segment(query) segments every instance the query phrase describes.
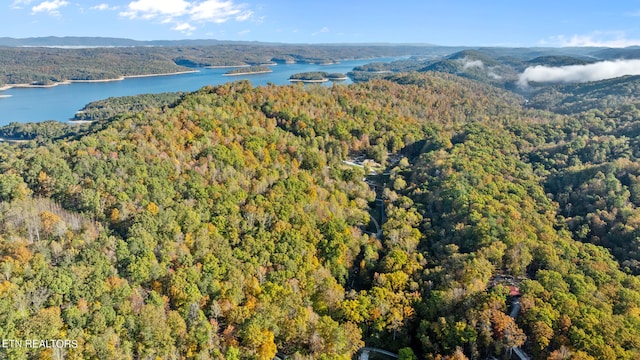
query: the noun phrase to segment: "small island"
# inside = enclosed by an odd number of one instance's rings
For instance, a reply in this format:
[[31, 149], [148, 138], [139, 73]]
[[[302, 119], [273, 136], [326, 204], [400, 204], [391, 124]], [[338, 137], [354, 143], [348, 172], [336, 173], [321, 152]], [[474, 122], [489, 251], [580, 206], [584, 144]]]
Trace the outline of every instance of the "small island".
[[232, 76], [249, 75], [265, 73], [269, 73], [273, 71], [269, 68], [265, 66], [259, 65], [261, 66], [253, 66], [234, 69], [229, 71], [222, 75], [225, 76]]
[[297, 73], [290, 76], [289, 81], [294, 82], [299, 82], [312, 83], [317, 82], [338, 81], [342, 81], [347, 79], [347, 75], [340, 73], [314, 72], [305, 72], [301, 73]]

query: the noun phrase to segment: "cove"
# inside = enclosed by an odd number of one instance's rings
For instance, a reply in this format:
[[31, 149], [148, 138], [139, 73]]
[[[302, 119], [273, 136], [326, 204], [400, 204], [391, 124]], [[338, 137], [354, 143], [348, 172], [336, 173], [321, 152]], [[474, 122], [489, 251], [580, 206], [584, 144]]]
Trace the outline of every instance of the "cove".
[[[326, 65], [314, 64], [282, 64], [269, 67], [274, 71], [269, 73], [237, 76], [223, 76], [230, 68], [199, 68], [197, 72], [176, 75], [129, 78], [121, 81], [86, 83], [79, 82], [47, 88], [13, 88], [0, 92], [0, 126], [4, 126], [12, 122], [39, 122], [48, 120], [67, 121], [73, 117], [75, 113], [91, 102], [111, 97], [128, 96], [147, 93], [176, 92], [181, 91], [195, 91], [207, 85], [216, 85], [228, 82], [247, 79], [255, 86], [264, 85], [271, 83], [281, 85], [289, 84], [288, 78], [294, 73], [318, 71], [346, 73], [352, 70], [356, 66], [363, 65], [374, 61], [381, 62], [390, 62], [400, 58], [387, 58], [352, 60], [343, 61], [337, 64]], [[350, 79], [339, 83], [346, 84], [351, 83]]]

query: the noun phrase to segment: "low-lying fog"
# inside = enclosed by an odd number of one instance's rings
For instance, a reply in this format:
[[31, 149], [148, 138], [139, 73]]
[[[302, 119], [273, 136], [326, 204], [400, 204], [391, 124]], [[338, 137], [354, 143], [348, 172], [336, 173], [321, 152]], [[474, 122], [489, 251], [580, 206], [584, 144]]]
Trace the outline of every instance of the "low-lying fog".
[[552, 67], [539, 65], [526, 68], [519, 78], [518, 84], [522, 87], [528, 86], [529, 82], [562, 82], [566, 83], [579, 82], [595, 81], [619, 77], [627, 75], [640, 75], [640, 60], [617, 60], [615, 61], [605, 61], [583, 65], [573, 65], [556, 67]]

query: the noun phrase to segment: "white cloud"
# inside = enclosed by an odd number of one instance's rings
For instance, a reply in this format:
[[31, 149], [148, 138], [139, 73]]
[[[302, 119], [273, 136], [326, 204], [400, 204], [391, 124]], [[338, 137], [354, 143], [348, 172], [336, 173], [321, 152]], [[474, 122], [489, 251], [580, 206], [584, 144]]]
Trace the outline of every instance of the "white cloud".
[[244, 29], [246, 30], [243, 30], [237, 33], [237, 34], [242, 36], [243, 35], [249, 34], [252, 31], [248, 29]]
[[61, 8], [68, 5], [69, 3], [68, 1], [60, 0], [53, 0], [51, 1], [45, 1], [37, 5], [32, 7], [32, 13], [34, 14], [42, 12], [46, 12], [51, 15], [57, 16], [60, 15], [59, 10]]
[[564, 46], [583, 46], [606, 47], [625, 47], [637, 45], [640, 45], [640, 40], [636, 39], [616, 38], [618, 39], [602, 40], [595, 39], [590, 36], [581, 36], [575, 35], [569, 40], [571, 41], [566, 42]]
[[14, 0], [11, 6], [16, 9], [20, 9], [24, 6], [26, 6], [30, 4], [34, 0]]
[[563, 82], [565, 83], [595, 81], [619, 77], [626, 75], [640, 75], [640, 60], [619, 60], [615, 61], [604, 61], [591, 64], [564, 66], [559, 67], [537, 66], [529, 67], [520, 75], [518, 83], [522, 87], [526, 87], [530, 81], [539, 82]]
[[490, 70], [487, 74], [489, 77], [495, 80], [502, 80], [503, 78], [503, 77], [491, 71]]
[[462, 64], [462, 71], [466, 71], [476, 68], [486, 73], [487, 76], [495, 80], [503, 80], [502, 76], [498, 75], [494, 71], [497, 67], [486, 67], [482, 60], [477, 59], [473, 60], [468, 57], [464, 57], [463, 59], [457, 59], [458, 63]]
[[120, 15], [134, 19], [136, 18], [151, 19], [158, 17], [177, 17], [185, 14], [187, 10], [191, 5], [189, 2], [182, 0], [166, 0], [162, 1], [152, 0], [140, 0], [138, 1], [134, 1], [129, 4], [126, 11], [120, 13]]
[[461, 60], [463, 64], [463, 70], [465, 71], [471, 68], [484, 68], [484, 63], [480, 60], [470, 60], [470, 59], [466, 57], [462, 59]]
[[[240, 22], [248, 20], [253, 17], [253, 12], [249, 11], [245, 11], [240, 13], [235, 17], [235, 20]], [[257, 20], [259, 22], [263, 22], [264, 18], [263, 17]]]
[[312, 36], [315, 36], [321, 33], [326, 33], [330, 32], [329, 28], [325, 26], [326, 27], [321, 28], [319, 31], [312, 33]]
[[567, 47], [608, 47], [619, 48], [640, 45], [640, 39], [629, 39], [626, 33], [618, 31], [611, 31], [609, 32], [596, 32], [586, 35], [574, 35], [570, 37], [563, 35], [552, 36], [547, 40], [540, 41], [540, 45], [549, 45]]
[[92, 10], [104, 11], [109, 10], [117, 10], [118, 8], [117, 6], [113, 6], [113, 7], [108, 4], [104, 3], [98, 5], [90, 7], [89, 9]]
[[188, 35], [189, 35], [195, 31], [196, 29], [195, 27], [188, 23], [179, 23], [174, 27], [171, 29], [182, 32]]
[[165, 24], [174, 24], [173, 30], [191, 33], [197, 29], [192, 23], [224, 23], [230, 20], [245, 21], [249, 19], [253, 16], [253, 12], [247, 9], [245, 4], [236, 4], [230, 0], [163, 0], [162, 2], [155, 0], [138, 0], [129, 3], [126, 10], [121, 12], [120, 16], [126, 17], [132, 19], [139, 19], [153, 20]]
[[190, 10], [191, 18], [196, 21], [202, 21], [218, 23], [224, 23], [234, 17], [237, 21], [243, 21], [247, 20], [252, 16], [252, 12], [244, 9], [244, 5], [236, 5], [231, 1], [207, 0], [196, 4], [194, 4]]

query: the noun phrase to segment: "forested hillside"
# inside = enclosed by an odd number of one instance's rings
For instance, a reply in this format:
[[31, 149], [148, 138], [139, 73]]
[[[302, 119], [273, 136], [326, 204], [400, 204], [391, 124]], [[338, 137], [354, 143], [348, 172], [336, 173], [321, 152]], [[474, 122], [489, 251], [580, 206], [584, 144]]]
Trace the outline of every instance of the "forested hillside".
[[173, 105], [184, 93], [169, 93], [149, 94], [145, 94], [133, 96], [128, 96], [99, 100], [86, 105], [74, 115], [74, 120], [78, 121], [81, 120], [105, 120], [118, 115], [134, 114], [144, 112], [148, 109], [157, 108]]
[[100, 80], [117, 79], [123, 76], [133, 76], [172, 73], [192, 70], [197, 67], [218, 66], [240, 66], [279, 63], [310, 63], [329, 64], [345, 59], [402, 56], [410, 54], [446, 54], [449, 50], [445, 48], [429, 46], [418, 46], [336, 45], [320, 45], [316, 46], [257, 43], [223, 44], [211, 46], [155, 46], [80, 48], [0, 47], [0, 85], [11, 84], [36, 84], [45, 85], [70, 80]]
[[616, 78], [598, 81], [574, 84], [557, 85], [549, 87], [544, 87], [531, 98], [528, 106], [565, 114], [574, 114], [587, 111], [594, 109], [611, 109], [630, 104], [637, 103], [640, 99], [639, 91], [640, 89], [640, 76], [624, 76]]
[[[75, 339], [79, 347], [60, 350], [11, 348], [0, 354], [9, 358], [48, 358], [64, 354], [67, 359], [156, 358], [272, 359], [277, 354], [295, 359], [348, 359], [365, 345], [428, 359], [495, 358], [518, 346], [536, 359], [635, 359], [640, 357], [640, 282], [636, 239], [640, 185], [635, 161], [640, 151], [635, 137], [640, 117], [635, 106], [568, 116], [523, 109], [517, 95], [449, 74], [413, 73], [347, 86], [270, 86], [254, 88], [246, 81], [226, 84], [179, 96], [171, 106], [147, 107], [99, 122], [84, 131], [37, 143], [0, 145], [0, 339]], [[515, 280], [522, 294], [517, 319], [510, 317], [511, 304], [503, 278]], [[381, 237], [369, 231], [379, 198], [384, 206]], [[379, 163], [363, 168], [344, 162], [363, 157]]]
[[593, 67], [584, 73], [599, 73], [594, 69], [601, 66], [605, 68], [613, 64], [622, 62], [626, 59], [636, 59], [639, 52], [635, 47], [623, 49], [574, 48], [575, 54], [570, 48], [552, 49], [508, 48], [482, 48], [474, 50], [464, 50], [442, 57], [415, 56], [387, 63], [377, 62], [355, 67], [348, 75], [354, 81], [365, 81], [375, 78], [386, 78], [391, 74], [403, 72], [440, 72], [453, 74], [517, 93], [527, 99], [526, 107], [566, 114], [575, 114], [593, 109], [607, 109], [640, 102], [638, 92], [638, 76], [621, 74], [589, 79], [577, 77], [572, 79], [566, 79], [540, 77], [535, 80], [529, 79], [527, 74], [535, 73], [543, 69], [560, 73], [565, 73], [583, 69], [588, 65]]

